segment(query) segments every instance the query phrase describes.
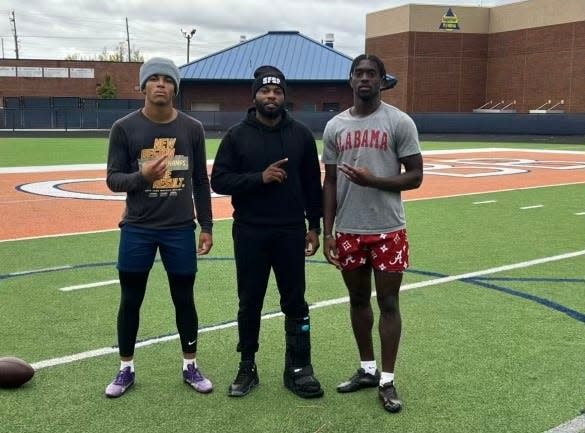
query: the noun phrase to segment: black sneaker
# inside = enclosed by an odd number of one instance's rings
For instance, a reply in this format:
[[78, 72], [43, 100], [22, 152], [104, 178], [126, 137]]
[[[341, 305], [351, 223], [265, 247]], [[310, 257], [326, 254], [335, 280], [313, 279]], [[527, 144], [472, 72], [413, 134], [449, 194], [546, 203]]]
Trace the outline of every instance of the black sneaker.
[[379, 385], [380, 375], [379, 371], [376, 370], [375, 374], [366, 373], [363, 368], [359, 368], [355, 374], [347, 381], [342, 383], [337, 386], [337, 391], [341, 393], [355, 392], [361, 389], [371, 387], [375, 387]]
[[399, 412], [402, 407], [402, 402], [399, 398], [396, 390], [392, 381], [383, 385], [379, 386], [379, 396], [386, 411], [393, 413]]
[[324, 396], [324, 391], [321, 387], [321, 385], [314, 375], [312, 366], [310, 364], [302, 368], [294, 368], [286, 369], [283, 375], [284, 385], [295, 394], [303, 398], [318, 398]]
[[233, 383], [229, 387], [228, 392], [228, 396], [239, 397], [247, 395], [253, 388], [259, 384], [259, 379], [256, 364], [252, 361], [241, 361], [239, 365], [238, 373]]

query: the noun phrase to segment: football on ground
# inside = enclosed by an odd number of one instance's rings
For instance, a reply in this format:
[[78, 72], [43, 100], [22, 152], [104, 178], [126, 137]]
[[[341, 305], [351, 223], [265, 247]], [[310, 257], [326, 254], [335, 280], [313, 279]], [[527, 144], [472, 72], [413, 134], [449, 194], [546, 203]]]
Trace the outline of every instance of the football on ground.
[[0, 388], [16, 388], [22, 386], [34, 376], [34, 370], [30, 364], [20, 358], [12, 357], [0, 357]]

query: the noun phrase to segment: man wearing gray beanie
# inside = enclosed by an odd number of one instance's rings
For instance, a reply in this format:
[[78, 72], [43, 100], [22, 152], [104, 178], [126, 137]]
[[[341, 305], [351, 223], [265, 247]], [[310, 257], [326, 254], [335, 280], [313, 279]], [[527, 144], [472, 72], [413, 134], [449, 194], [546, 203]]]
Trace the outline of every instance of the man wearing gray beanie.
[[142, 65], [139, 73], [140, 87], [140, 91], [143, 92], [147, 81], [151, 76], [158, 75], [168, 76], [174, 83], [175, 88], [174, 93], [175, 96], [179, 93], [180, 73], [174, 62], [168, 59], [159, 57], [156, 57], [149, 60]]
[[[134, 352], [139, 323], [140, 308], [145, 294], [148, 276], [158, 249], [168, 278], [183, 355], [183, 381], [199, 393], [210, 393], [213, 388], [212, 382], [203, 375], [197, 364], [198, 318], [194, 302], [194, 287], [197, 268], [197, 255], [207, 254], [212, 246], [212, 219], [210, 189], [207, 172], [204, 130], [199, 121], [173, 108], [173, 98], [178, 94], [180, 78], [178, 69], [170, 59], [152, 58], [141, 67], [139, 77], [141, 90], [145, 97], [144, 107], [116, 121], [110, 131], [106, 183], [113, 192], [126, 192], [126, 208], [122, 218], [117, 268], [121, 287], [121, 297], [117, 320], [119, 354], [121, 359], [120, 369], [115, 378], [107, 387], [105, 393], [108, 398], [121, 397], [135, 383]], [[195, 244], [196, 219], [201, 227], [197, 250]]]

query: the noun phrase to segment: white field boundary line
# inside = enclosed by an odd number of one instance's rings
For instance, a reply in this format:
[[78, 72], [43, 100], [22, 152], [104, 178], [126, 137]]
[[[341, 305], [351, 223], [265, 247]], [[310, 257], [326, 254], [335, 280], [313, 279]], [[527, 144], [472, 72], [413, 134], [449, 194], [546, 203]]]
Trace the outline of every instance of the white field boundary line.
[[[544, 185], [519, 188], [514, 188], [467, 193], [421, 198], [407, 199], [403, 202], [410, 202], [431, 200], [462, 197], [469, 196], [507, 192], [545, 188], [585, 184], [585, 179], [584, 181], [565, 183]], [[7, 239], [0, 239], [0, 243], [14, 242], [32, 240], [82, 235], [103, 233], [120, 231], [118, 227], [114, 229], [110, 229], [91, 231], [77, 232], [47, 235]], [[228, 217], [224, 218], [214, 218], [214, 222], [219, 221], [232, 220], [232, 217]]]
[[[32, 173], [62, 172], [89, 171], [105, 171], [108, 166], [104, 163], [98, 163], [94, 164], [71, 164], [57, 165], [35, 166], [7, 167], [0, 167], [0, 174], [9, 174]], [[214, 160], [206, 160], [207, 165], [213, 165]]]
[[[542, 264], [576, 257], [585, 255], [585, 250], [573, 252], [507, 265], [452, 276], [437, 278], [409, 284], [402, 286], [401, 291], [405, 291], [420, 288], [434, 286], [455, 281], [511, 270], [529, 267]], [[95, 357], [118, 353], [118, 348], [114, 347], [104, 347], [102, 348], [66, 356], [39, 361], [31, 364], [35, 370], [67, 364]], [[136, 348], [145, 347], [178, 339], [178, 334], [155, 338], [143, 341], [136, 344]], [[337, 298], [318, 302], [308, 307], [312, 310], [345, 303], [349, 302], [349, 297], [345, 297]], [[229, 322], [200, 329], [199, 333], [205, 333], [230, 328], [237, 327], [237, 321]], [[273, 318], [282, 316], [281, 312], [262, 315], [262, 320], [267, 320]], [[375, 293], [371, 296], [375, 297]]]
[[[19, 238], [11, 239], [0, 239], [0, 244], [2, 243], [22, 241], [44, 239], [65, 237], [83, 235], [96, 234], [114, 232], [119, 232], [120, 228], [114, 228], [112, 229], [108, 229], [91, 231], [64, 233], [48, 235], [36, 236]], [[228, 217], [224, 218], [214, 218], [213, 222], [219, 221], [232, 220], [232, 217]]]
[[[6, 167], [0, 167], [0, 174], [34, 173], [51, 172], [85, 171], [94, 170], [106, 170], [106, 163], [97, 163], [95, 164], [74, 164], [58, 165], [36, 166]], [[443, 155], [456, 153], [460, 154], [473, 153], [506, 152], [524, 152], [550, 154], [562, 154], [585, 155], [584, 151], [555, 150], [549, 149], [534, 149], [512, 148], [502, 148], [494, 147], [492, 148], [480, 148], [450, 149], [426, 151], [422, 151], [423, 156]], [[213, 164], [215, 160], [211, 159], [206, 161], [208, 166]], [[321, 154], [318, 158], [321, 159]]]
[[570, 186], [574, 185], [585, 184], [585, 180], [583, 181], [565, 183], [532, 186], [519, 188], [515, 188], [492, 190], [478, 192], [464, 193], [449, 195], [436, 196], [430, 197], [416, 198], [404, 200], [404, 202], [411, 202], [420, 201], [462, 197], [489, 194], [527, 190], [543, 188], [557, 187], [564, 186]]

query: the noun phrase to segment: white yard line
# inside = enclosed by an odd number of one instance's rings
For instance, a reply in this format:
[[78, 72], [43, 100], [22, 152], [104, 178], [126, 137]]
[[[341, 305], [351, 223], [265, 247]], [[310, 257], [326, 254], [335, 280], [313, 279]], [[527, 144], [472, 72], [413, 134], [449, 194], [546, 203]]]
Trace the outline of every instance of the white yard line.
[[585, 415], [580, 415], [572, 420], [559, 426], [549, 430], [544, 433], [580, 433], [585, 431]]
[[536, 205], [521, 207], [520, 210], [526, 210], [539, 208], [543, 208], [545, 206], [541, 204], [542, 205]]
[[[429, 285], [436, 285], [453, 281], [496, 273], [504, 271], [537, 265], [551, 261], [555, 261], [582, 255], [585, 255], [585, 250], [576, 252], [540, 259], [509, 265], [463, 274], [452, 276], [437, 278], [416, 283], [412, 283], [401, 287], [401, 290], [409, 290], [409, 289], [425, 287]], [[57, 290], [65, 292], [82, 289], [109, 285], [119, 283], [119, 279], [98, 282], [60, 288]], [[330, 302], [338, 303], [336, 299], [328, 301], [322, 301], [318, 304]], [[28, 272], [22, 272], [20, 275], [28, 274]], [[30, 271], [30, 273], [35, 273], [41, 271]], [[63, 269], [67, 269], [71, 267], [63, 267]], [[345, 300], [348, 298], [338, 298]]]
[[[401, 291], [405, 291], [418, 288], [434, 286], [454, 281], [506, 271], [510, 270], [523, 268], [585, 255], [585, 250], [573, 252], [517, 263], [446, 277], [436, 278], [416, 283], [407, 284], [401, 287]], [[104, 347], [102, 348], [61, 357], [44, 360], [33, 363], [32, 365], [35, 370], [67, 364], [95, 357], [118, 353], [118, 349], [113, 347]], [[311, 310], [347, 303], [350, 298], [346, 297], [337, 298], [318, 302], [310, 306]], [[164, 342], [175, 340], [179, 338], [178, 334], [171, 335], [147, 340], [137, 343], [136, 348], [145, 347]], [[238, 322], [232, 321], [226, 323], [200, 329], [199, 332], [203, 333], [236, 327]], [[263, 321], [269, 319], [282, 316], [282, 313], [272, 313], [262, 316]]]
[[489, 200], [485, 201], [473, 202], [474, 205], [487, 204], [495, 203], [498, 201], [496, 200]]
[[58, 290], [62, 292], [67, 292], [85, 289], [88, 288], [98, 287], [111, 285], [120, 283], [118, 279], [113, 279], [115, 280], [110, 280], [104, 281], [85, 284], [69, 286], [60, 288]]

